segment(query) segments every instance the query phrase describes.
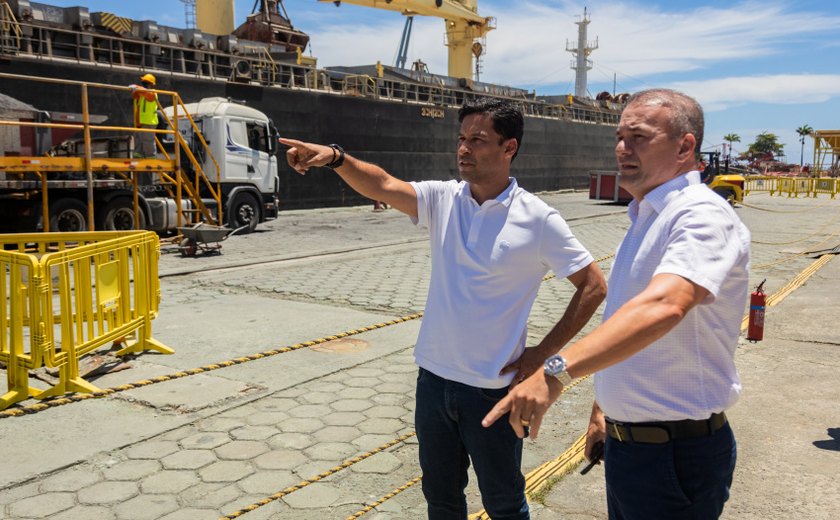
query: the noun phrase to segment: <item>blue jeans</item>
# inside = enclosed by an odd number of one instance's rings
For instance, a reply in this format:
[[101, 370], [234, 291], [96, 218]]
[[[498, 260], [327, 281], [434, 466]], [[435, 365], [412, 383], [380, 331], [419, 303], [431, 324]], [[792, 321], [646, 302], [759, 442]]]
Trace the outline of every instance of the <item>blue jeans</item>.
[[493, 520], [526, 520], [530, 518], [524, 490], [525, 482], [520, 469], [523, 443], [515, 434], [508, 422], [507, 416], [501, 418], [489, 429], [480, 425], [483, 418], [507, 392], [507, 388], [495, 389], [482, 389], [443, 379], [420, 367], [417, 381], [415, 423], [419, 443], [420, 463], [423, 474], [422, 487], [428, 506], [428, 519], [433, 520], [466, 520], [468, 512], [464, 491], [468, 482], [468, 468], [472, 460], [485, 510]]
[[728, 497], [736, 461], [736, 443], [731, 429], [728, 423], [711, 436], [689, 439], [681, 439], [662, 444], [622, 443], [607, 435], [605, 453], [605, 469], [608, 508], [610, 520], [708, 520], [719, 518]]

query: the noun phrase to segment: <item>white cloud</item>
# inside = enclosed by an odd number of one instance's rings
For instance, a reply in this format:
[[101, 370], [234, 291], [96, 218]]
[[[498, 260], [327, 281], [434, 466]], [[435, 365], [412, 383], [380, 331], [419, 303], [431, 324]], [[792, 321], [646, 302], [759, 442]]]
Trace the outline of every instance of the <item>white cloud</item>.
[[666, 86], [685, 92], [694, 97], [703, 105], [706, 111], [715, 111], [724, 110], [733, 106], [748, 103], [764, 103], [777, 105], [792, 104], [811, 104], [822, 103], [840, 95], [840, 75], [779, 74], [770, 75], [719, 78], [710, 80], [673, 82]]
[[[668, 12], [644, 4], [618, 1], [598, 3], [591, 17], [589, 40], [599, 39], [599, 48], [592, 55], [596, 68], [590, 75], [617, 72], [620, 82], [643, 83], [643, 78], [656, 74], [686, 72], [702, 68], [709, 69], [720, 63], [774, 55], [793, 39], [813, 38], [821, 34], [835, 35], [840, 27], [840, 17], [792, 11], [789, 2], [771, 1], [746, 1], [727, 7], [702, 7], [682, 12]], [[516, 2], [487, 1], [480, 4], [480, 14], [497, 17], [499, 28], [487, 35], [487, 52], [483, 62], [482, 80], [550, 91], [551, 85], [566, 85], [574, 80], [574, 72], [568, 67], [573, 56], [565, 50], [567, 41], [574, 46], [577, 42], [577, 27], [574, 23], [582, 12], [582, 5], [568, 0], [540, 2], [525, 0]], [[352, 26], [330, 13], [325, 15], [327, 22], [311, 32], [315, 54], [323, 65], [371, 64], [378, 59], [387, 64], [393, 61], [402, 31], [402, 18], [393, 13], [372, 19], [372, 24]], [[415, 19], [410, 60], [422, 58], [433, 72], [446, 73], [446, 50], [443, 46], [442, 20], [419, 17]]]

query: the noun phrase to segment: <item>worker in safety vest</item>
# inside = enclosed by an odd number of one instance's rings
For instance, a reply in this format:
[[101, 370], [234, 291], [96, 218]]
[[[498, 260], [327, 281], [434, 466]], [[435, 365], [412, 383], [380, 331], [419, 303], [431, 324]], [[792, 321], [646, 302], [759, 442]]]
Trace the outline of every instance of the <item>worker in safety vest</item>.
[[[145, 74], [140, 78], [142, 86], [134, 85], [130, 86], [132, 92], [133, 104], [134, 126], [137, 128], [156, 129], [159, 121], [157, 113], [158, 105], [157, 94], [148, 90], [154, 89], [156, 82], [155, 76], [151, 74]], [[155, 133], [143, 132], [136, 135], [135, 157], [143, 157], [154, 158], [156, 154]]]

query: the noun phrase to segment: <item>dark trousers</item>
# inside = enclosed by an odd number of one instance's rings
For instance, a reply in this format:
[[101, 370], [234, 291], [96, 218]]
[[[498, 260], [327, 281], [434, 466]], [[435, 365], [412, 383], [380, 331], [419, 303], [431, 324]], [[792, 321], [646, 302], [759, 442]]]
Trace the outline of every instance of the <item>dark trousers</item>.
[[677, 440], [662, 444], [624, 443], [607, 436], [605, 454], [605, 469], [609, 518], [613, 520], [711, 520], [719, 517], [728, 498], [736, 461], [736, 443], [731, 429], [728, 423], [711, 436]]
[[488, 429], [480, 425], [483, 418], [507, 392], [507, 388], [495, 389], [482, 389], [443, 379], [421, 368], [417, 380], [415, 422], [420, 452], [420, 463], [423, 474], [422, 487], [428, 506], [428, 519], [433, 520], [466, 520], [468, 512], [464, 491], [468, 482], [468, 469], [472, 460], [484, 508], [493, 520], [526, 520], [530, 519], [524, 490], [525, 480], [520, 470], [523, 441], [515, 435], [505, 416]]

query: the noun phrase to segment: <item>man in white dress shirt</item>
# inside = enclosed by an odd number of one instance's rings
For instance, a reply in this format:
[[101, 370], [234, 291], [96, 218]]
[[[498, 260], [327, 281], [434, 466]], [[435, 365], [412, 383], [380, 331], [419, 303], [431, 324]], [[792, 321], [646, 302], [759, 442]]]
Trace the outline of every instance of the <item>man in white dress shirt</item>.
[[593, 447], [605, 441], [604, 459], [610, 519], [718, 519], [729, 494], [736, 457], [735, 440], [724, 411], [737, 401], [742, 387], [733, 361], [747, 296], [750, 234], [727, 202], [701, 183], [695, 160], [703, 138], [703, 110], [695, 100], [679, 92], [657, 88], [632, 95], [622, 113], [615, 150], [620, 172], [620, 185], [635, 197], [628, 208], [631, 224], [618, 250], [610, 275], [603, 322], [597, 329], [553, 358], [514, 389], [483, 421], [488, 426], [509, 411], [509, 423], [522, 435], [521, 421], [531, 422], [531, 435], [536, 438], [543, 414], [572, 378], [595, 373], [595, 400], [587, 434], [586, 456], [593, 457]]
[[[423, 491], [431, 520], [467, 520], [467, 504], [464, 494], [471, 462], [475, 471], [485, 510], [493, 520], [528, 520], [529, 513], [521, 470], [522, 440], [505, 421], [487, 430], [480, 420], [507, 394], [508, 388], [538, 368], [582, 328], [603, 300], [606, 289], [603, 276], [589, 252], [578, 242], [558, 212], [522, 188], [509, 176], [511, 162], [519, 150], [525, 122], [521, 112], [510, 102], [486, 98], [463, 106], [459, 112], [460, 127], [457, 150], [458, 168], [462, 181], [405, 182], [390, 175], [379, 167], [353, 158], [336, 145], [325, 146], [284, 139], [280, 142], [293, 147], [286, 153], [290, 165], [303, 174], [309, 166], [330, 166], [360, 194], [387, 203], [410, 216], [414, 223], [429, 227], [432, 267], [430, 285], [424, 318], [415, 348], [415, 358], [420, 368], [417, 383], [415, 422], [419, 444]], [[577, 289], [563, 316], [540, 344], [526, 350], [527, 318], [544, 275], [551, 269], [558, 278], [568, 278]]]

